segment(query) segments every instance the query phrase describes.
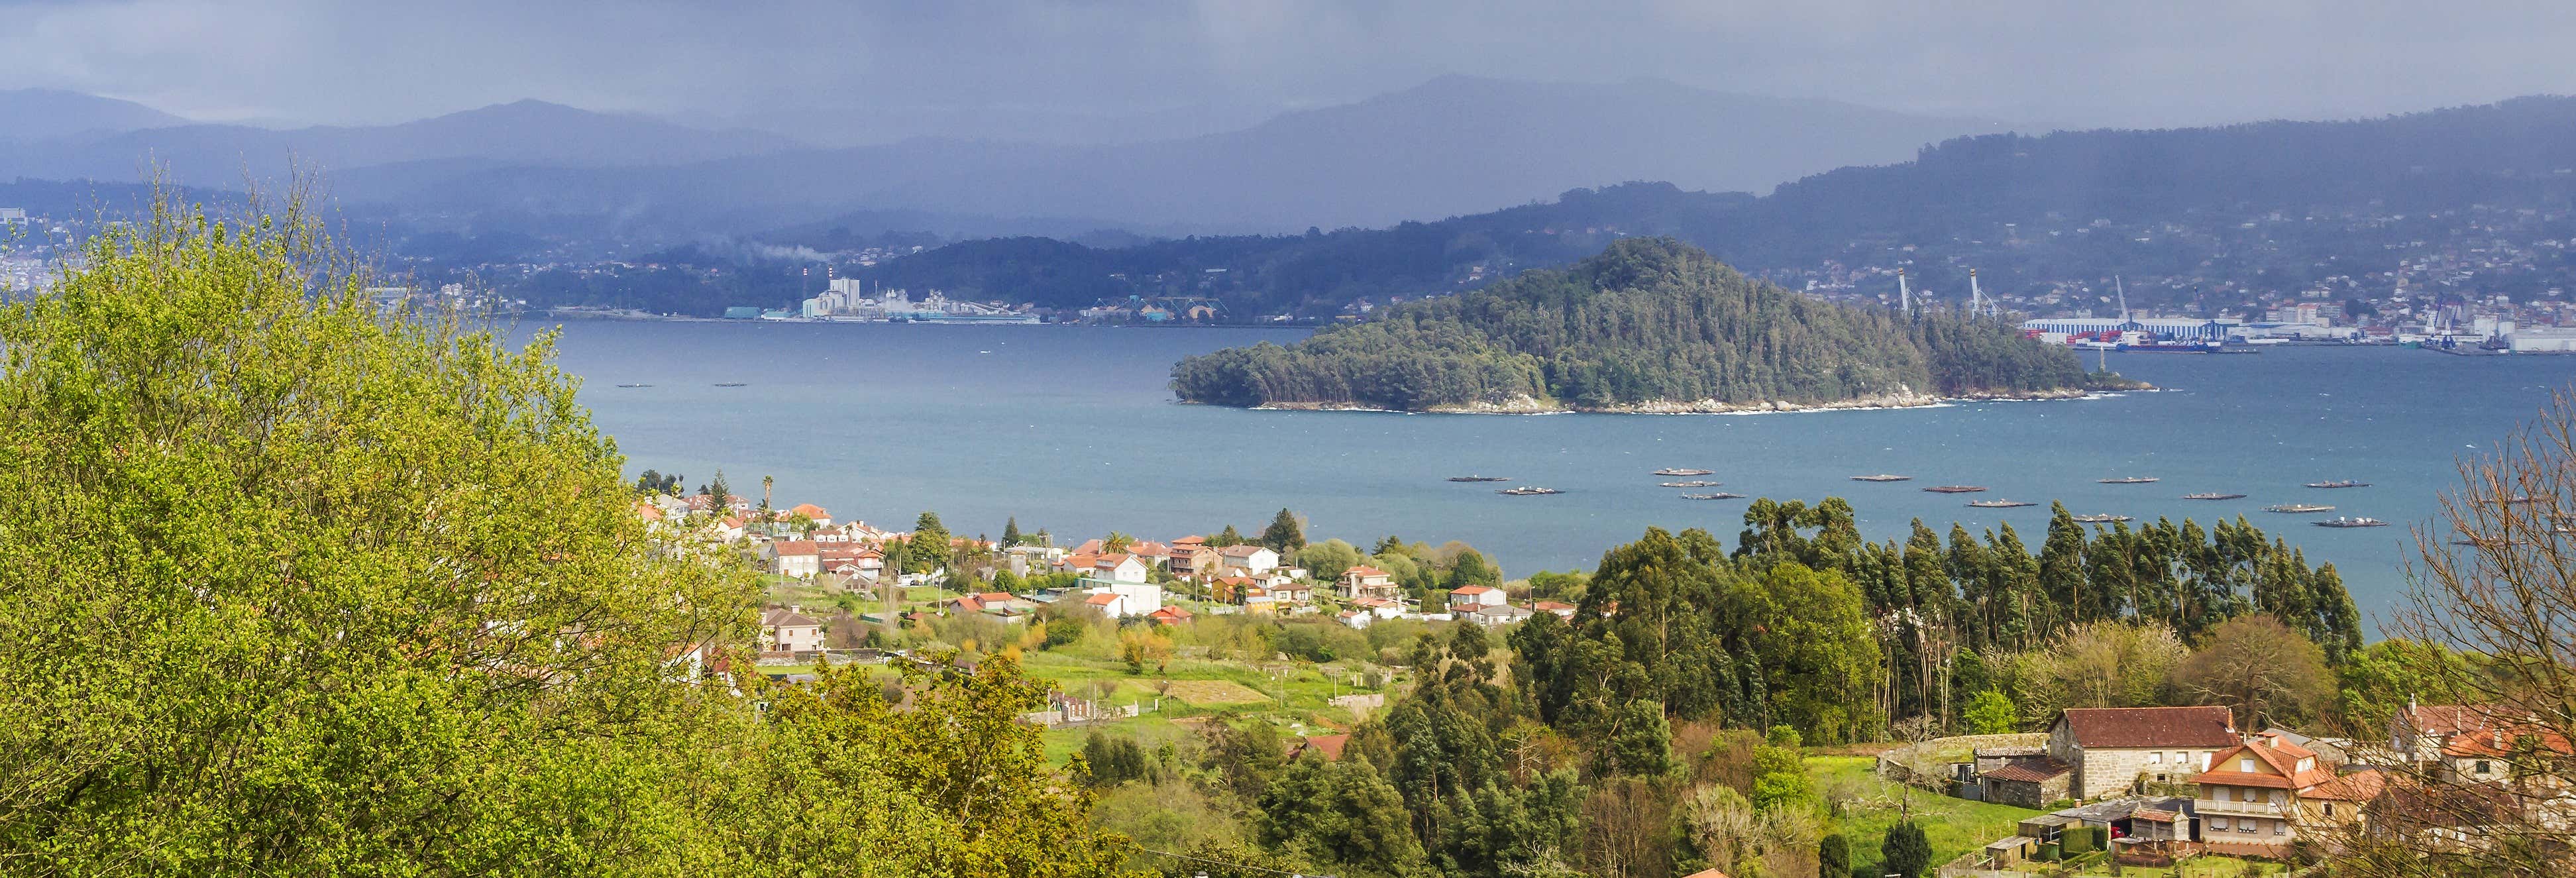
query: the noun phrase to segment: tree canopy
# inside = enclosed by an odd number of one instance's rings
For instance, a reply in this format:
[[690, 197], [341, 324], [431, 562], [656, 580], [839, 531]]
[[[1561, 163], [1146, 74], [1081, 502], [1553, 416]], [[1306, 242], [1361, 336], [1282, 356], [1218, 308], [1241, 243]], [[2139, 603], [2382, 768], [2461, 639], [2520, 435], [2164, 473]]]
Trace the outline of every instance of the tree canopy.
[[1479, 291], [1396, 306], [1370, 322], [1327, 327], [1301, 343], [1232, 348], [1183, 360], [1174, 367], [1172, 387], [1183, 400], [1225, 405], [1312, 404], [1418, 410], [1481, 405], [1610, 409], [1654, 404], [1748, 406], [1769, 403], [1818, 404], [1884, 396], [2026, 395], [2083, 388], [2088, 378], [2069, 350], [2032, 341], [2001, 320], [1897, 313], [1835, 304], [1746, 278], [1703, 252], [1670, 239], [1630, 239], [1564, 270], [1535, 270]]

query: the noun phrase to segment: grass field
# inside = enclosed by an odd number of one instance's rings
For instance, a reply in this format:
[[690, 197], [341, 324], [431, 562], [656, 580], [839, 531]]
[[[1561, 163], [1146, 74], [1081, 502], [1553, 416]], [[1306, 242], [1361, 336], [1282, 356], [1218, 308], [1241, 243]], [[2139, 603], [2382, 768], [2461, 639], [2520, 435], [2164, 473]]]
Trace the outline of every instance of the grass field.
[[1879, 842], [1903, 814], [1910, 814], [1932, 845], [1936, 865], [1983, 847], [1988, 842], [2013, 835], [2019, 821], [2044, 812], [1998, 804], [1974, 802], [1911, 789], [1879, 778], [1874, 771], [1875, 759], [1863, 756], [1816, 756], [1804, 760], [1818, 791], [1851, 795], [1840, 824], [1851, 845], [1854, 864], [1880, 863]]
[[1197, 707], [1263, 703], [1270, 700], [1268, 695], [1232, 680], [1176, 680], [1171, 683], [1166, 695]]

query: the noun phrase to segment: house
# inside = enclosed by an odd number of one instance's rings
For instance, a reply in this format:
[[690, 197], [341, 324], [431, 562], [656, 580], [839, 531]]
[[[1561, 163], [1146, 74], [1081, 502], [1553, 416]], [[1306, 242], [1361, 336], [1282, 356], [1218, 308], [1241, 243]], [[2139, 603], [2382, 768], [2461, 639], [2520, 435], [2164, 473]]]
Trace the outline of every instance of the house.
[[1479, 585], [1466, 585], [1453, 590], [1449, 594], [1448, 602], [1453, 613], [1472, 611], [1479, 607], [1496, 606], [1505, 605], [1505, 595], [1500, 589]]
[[2458, 705], [2427, 706], [2411, 704], [2392, 719], [2392, 742], [2397, 753], [2435, 781], [2459, 784], [2503, 781], [2514, 778], [2513, 762], [2526, 759], [2568, 759], [2573, 753], [2566, 738], [2527, 717], [2496, 708]]
[[801, 503], [786, 511], [792, 516], [801, 516], [809, 520], [816, 527], [827, 528], [834, 524], [830, 514], [823, 508], [810, 503]]
[[745, 523], [737, 516], [725, 516], [711, 526], [711, 536], [722, 542], [730, 543], [740, 541], [746, 537]]
[[1178, 606], [1165, 606], [1146, 614], [1147, 618], [1158, 624], [1165, 625], [1177, 625], [1188, 621], [1194, 616], [1189, 611]]
[[2205, 819], [2203, 842], [2223, 853], [2284, 858], [2289, 852], [2302, 818], [2301, 794], [2337, 778], [2330, 766], [2323, 764], [2314, 752], [2283, 740], [2280, 735], [2265, 735], [2217, 752], [2206, 768], [2197, 774], [2199, 794], [2193, 806]]
[[1336, 614], [1336, 620], [1340, 623], [1352, 628], [1364, 630], [1378, 617], [1373, 613], [1361, 610], [1343, 610]]
[[1345, 599], [1356, 600], [1373, 598], [1377, 599], [1394, 600], [1400, 597], [1400, 589], [1390, 573], [1367, 565], [1357, 565], [1345, 570], [1339, 580], [1339, 595]]
[[2038, 809], [2052, 802], [2068, 798], [2072, 773], [2071, 766], [2042, 754], [2005, 760], [1995, 768], [1979, 770], [1976, 776], [1981, 801]]
[[1114, 619], [1132, 616], [1147, 616], [1163, 608], [1161, 587], [1150, 583], [1109, 581], [1094, 578], [1085, 580], [1085, 604], [1101, 610], [1106, 617]]
[[762, 618], [762, 643], [764, 651], [794, 653], [818, 651], [823, 648], [823, 636], [820, 622], [801, 613], [801, 607], [791, 606], [784, 608], [770, 608], [764, 611]]
[[1165, 552], [1165, 567], [1176, 576], [1191, 577], [1213, 574], [1219, 565], [1218, 553], [1200, 543], [1184, 543], [1177, 541]]
[[1488, 627], [1498, 627], [1523, 621], [1534, 615], [1530, 610], [1512, 605], [1499, 604], [1475, 605], [1470, 609], [1453, 612], [1456, 617], [1464, 621], [1473, 621]]
[[1151, 541], [1136, 541], [1127, 546], [1123, 551], [1137, 557], [1149, 566], [1161, 567], [1166, 565], [1169, 560], [1170, 547], [1164, 544]]
[[1147, 565], [1135, 555], [1124, 553], [1106, 553], [1094, 556], [1090, 570], [1082, 571], [1088, 577], [1122, 583], [1142, 583], [1148, 581], [1149, 575]]
[[1310, 753], [1316, 754], [1326, 761], [1340, 761], [1348, 742], [1349, 734], [1308, 736], [1291, 745], [1287, 755], [1288, 760], [1292, 762], [1304, 755]]
[[1249, 577], [1219, 577], [1210, 584], [1211, 598], [1221, 603], [1244, 604], [1246, 599], [1257, 594], [1267, 595], [1267, 589]]
[[1577, 608], [1576, 605], [1554, 600], [1541, 600], [1533, 603], [1530, 608], [1536, 612], [1542, 612], [1552, 614], [1564, 619], [1571, 620]]
[[1278, 553], [1266, 547], [1255, 545], [1239, 545], [1225, 547], [1218, 550], [1218, 567], [1221, 575], [1256, 576], [1267, 573], [1280, 565]]
[[2083, 801], [2126, 792], [2146, 784], [2188, 784], [2217, 752], [2242, 742], [2229, 709], [2222, 707], [2071, 708], [2062, 711], [2049, 730], [2046, 755], [2070, 768], [2069, 796]]
[[854, 552], [824, 551], [821, 560], [822, 572], [839, 577], [846, 586], [854, 588], [877, 583], [884, 574], [884, 555], [873, 549], [860, 549]]
[[1396, 600], [1381, 598], [1360, 598], [1352, 601], [1353, 607], [1370, 613], [1382, 619], [1400, 618], [1404, 612], [1404, 606]]
[[1285, 604], [1304, 605], [1312, 603], [1313, 587], [1305, 583], [1291, 581], [1273, 584], [1265, 590], [1275, 599]]
[[787, 540], [772, 543], [769, 550], [773, 560], [772, 572], [795, 579], [812, 579], [821, 572], [820, 554], [817, 544], [806, 540]]

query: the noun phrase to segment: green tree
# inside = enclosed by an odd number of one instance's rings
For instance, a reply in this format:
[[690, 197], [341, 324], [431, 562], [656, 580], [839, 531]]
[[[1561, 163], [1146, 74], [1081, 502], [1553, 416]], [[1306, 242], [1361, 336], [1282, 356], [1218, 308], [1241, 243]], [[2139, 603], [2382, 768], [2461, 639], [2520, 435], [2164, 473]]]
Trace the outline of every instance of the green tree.
[[1014, 516], [1007, 518], [1001, 542], [1004, 548], [1022, 545], [1023, 541], [1022, 535], [1016, 523], [1016, 519]]
[[1324, 863], [1335, 864], [1356, 875], [1405, 875], [1418, 868], [1424, 859], [1423, 849], [1414, 835], [1401, 796], [1367, 761], [1351, 759], [1336, 761], [1310, 758], [1298, 760], [1279, 775], [1258, 798], [1258, 834], [1261, 841]]
[[1471, 548], [1459, 553], [1453, 562], [1445, 584], [1450, 589], [1471, 585], [1498, 586], [1502, 583], [1501, 571], [1480, 553]]
[[2018, 727], [2017, 709], [2009, 698], [1997, 690], [1986, 690], [1978, 693], [1971, 699], [1964, 715], [1968, 733], [1978, 735], [2004, 734], [2014, 732]]
[[1933, 851], [1924, 831], [1907, 817], [1892, 825], [1883, 838], [1881, 852], [1886, 873], [1911, 878], [1920, 878], [1931, 865]]
[[949, 564], [954, 537], [946, 530], [935, 512], [925, 511], [918, 516], [913, 531], [905, 541], [907, 562], [906, 573], [928, 573], [945, 568]]
[[893, 710], [879, 681], [850, 668], [825, 668], [815, 686], [771, 689], [755, 674], [727, 680], [702, 671], [748, 645], [757, 590], [728, 556], [650, 542], [624, 488], [623, 463], [551, 360], [551, 334], [517, 352], [441, 313], [381, 313], [301, 215], [232, 228], [167, 209], [93, 243], [83, 267], [47, 293], [0, 309], [0, 607], [13, 647], [0, 661], [0, 854], [13, 870], [59, 875], [196, 874], [521, 873], [540, 863], [598, 873], [809, 874], [866, 862], [884, 874], [1074, 875], [1116, 872], [1124, 842], [1090, 828], [1086, 802], [1046, 765], [1038, 731], [1017, 721], [1045, 692], [1002, 655], [972, 672], [904, 666], [908, 706]]
[[1233, 525], [1229, 524], [1218, 534], [1207, 539], [1205, 544], [1211, 548], [1221, 548], [1242, 545], [1247, 542]]
[[1302, 522], [1288, 509], [1282, 508], [1262, 533], [1259, 543], [1285, 556], [1291, 556], [1307, 545]]
[[1079, 620], [1068, 618], [1059, 618], [1047, 622], [1044, 629], [1043, 647], [1049, 649], [1073, 643], [1081, 639], [1088, 628]]
[[715, 473], [706, 489], [714, 502], [714, 511], [719, 517], [727, 513], [732, 495], [731, 491], [720, 467]]
[[1850, 878], [1852, 866], [1848, 838], [1839, 832], [1825, 835], [1820, 841], [1818, 852], [1818, 878]]
[[1361, 564], [1362, 558], [1355, 546], [1338, 539], [1332, 539], [1324, 542], [1307, 545], [1295, 554], [1295, 565], [1308, 570], [1316, 580], [1327, 582], [1338, 580], [1346, 569]]

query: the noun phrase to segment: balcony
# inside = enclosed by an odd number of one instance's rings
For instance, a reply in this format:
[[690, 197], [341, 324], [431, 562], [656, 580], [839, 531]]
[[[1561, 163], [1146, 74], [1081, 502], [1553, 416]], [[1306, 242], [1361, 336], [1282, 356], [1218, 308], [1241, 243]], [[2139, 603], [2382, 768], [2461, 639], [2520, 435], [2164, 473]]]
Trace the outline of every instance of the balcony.
[[2225, 801], [2203, 798], [2195, 800], [2196, 810], [2203, 815], [2250, 815], [2277, 817], [2289, 815], [2292, 807], [2287, 803], [2277, 804], [2266, 801], [2251, 802], [2241, 801]]

